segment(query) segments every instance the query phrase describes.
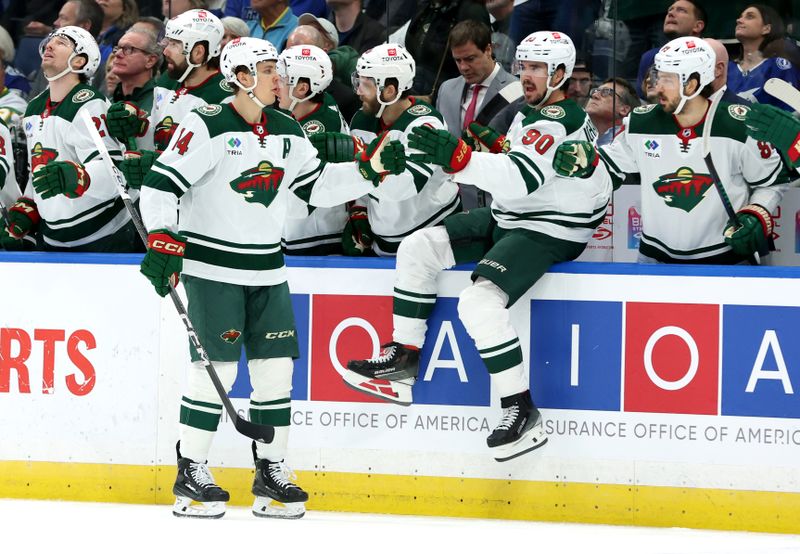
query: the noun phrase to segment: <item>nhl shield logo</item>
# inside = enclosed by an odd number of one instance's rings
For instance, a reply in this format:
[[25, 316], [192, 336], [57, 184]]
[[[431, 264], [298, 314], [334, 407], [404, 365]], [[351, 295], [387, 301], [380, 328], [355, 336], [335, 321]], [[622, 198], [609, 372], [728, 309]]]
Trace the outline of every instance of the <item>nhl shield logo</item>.
[[230, 344], [235, 344], [241, 336], [242, 332], [232, 328], [220, 334], [220, 338], [224, 341]]
[[696, 173], [689, 167], [681, 167], [676, 172], [663, 175], [652, 185], [658, 196], [662, 197], [667, 205], [689, 212], [704, 198], [707, 191], [714, 184], [711, 175]]
[[263, 161], [256, 167], [242, 172], [240, 177], [230, 183], [231, 189], [244, 196], [247, 202], [252, 203], [259, 203], [268, 207], [277, 195], [279, 187], [284, 175], [284, 170], [273, 166], [269, 161]]

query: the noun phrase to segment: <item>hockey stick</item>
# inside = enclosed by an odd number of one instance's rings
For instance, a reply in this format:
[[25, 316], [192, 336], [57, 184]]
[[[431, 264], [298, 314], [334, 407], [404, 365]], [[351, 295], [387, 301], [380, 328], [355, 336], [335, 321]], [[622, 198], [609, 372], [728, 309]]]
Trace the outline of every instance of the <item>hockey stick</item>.
[[768, 94], [790, 106], [795, 112], [800, 112], [800, 92], [793, 86], [784, 80], [777, 78], [770, 78], [765, 83], [763, 88]]
[[[728, 224], [734, 228], [734, 230], [740, 227], [737, 215], [732, 205], [718, 174], [711, 155], [710, 140], [714, 116], [726, 88], [725, 85], [711, 96], [710, 103], [703, 126], [702, 144], [704, 161], [708, 169], [728, 217]], [[755, 251], [749, 260], [752, 265], [759, 265], [760, 261], [759, 254]]]
[[[246, 420], [239, 416], [219, 378], [205, 350], [201, 344], [183, 303], [174, 287], [171, 284], [169, 294], [177, 311], [185, 326], [191, 343], [201, 360], [221, 400], [228, 415], [240, 433], [250, 438], [263, 443], [271, 443], [274, 437], [274, 426], [257, 424]], [[140, 216], [133, 204], [127, 191], [124, 177], [120, 171], [113, 162], [91, 118], [86, 110], [82, 110], [81, 115], [105, 166], [114, 179], [117, 191], [130, 215], [136, 229], [144, 244], [147, 244], [147, 233]]]

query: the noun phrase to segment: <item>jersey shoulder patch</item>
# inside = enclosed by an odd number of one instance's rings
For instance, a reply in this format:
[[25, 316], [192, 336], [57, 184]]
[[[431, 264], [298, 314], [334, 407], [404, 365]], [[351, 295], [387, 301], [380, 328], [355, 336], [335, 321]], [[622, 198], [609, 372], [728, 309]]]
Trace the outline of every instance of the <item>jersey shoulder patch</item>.
[[303, 122], [302, 127], [306, 134], [309, 135], [325, 132], [326, 130], [324, 123], [316, 119]]
[[82, 89], [75, 93], [72, 97], [72, 102], [78, 104], [83, 103], [95, 97], [96, 95], [94, 91], [90, 89]]
[[562, 119], [566, 116], [566, 112], [561, 106], [555, 105], [542, 107], [540, 111], [542, 116], [550, 119], [557, 120]]
[[424, 117], [431, 117], [435, 118], [444, 124], [444, 120], [441, 114], [432, 106], [422, 101], [415, 99], [413, 104], [402, 113], [392, 125], [391, 129], [404, 132], [416, 119]]
[[640, 114], [644, 114], [648, 113], [654, 109], [655, 109], [657, 105], [655, 104], [647, 104], [649, 105], [638, 106], [633, 109], [633, 113]]
[[215, 104], [211, 104], [199, 107], [196, 110], [198, 113], [204, 116], [211, 117], [219, 115], [222, 111], [222, 106]]
[[744, 122], [746, 114], [749, 109], [745, 106], [737, 104], [728, 104], [722, 101], [717, 109], [712, 125], [712, 136], [729, 138], [743, 143], [747, 141], [746, 126]]
[[728, 112], [730, 116], [737, 120], [744, 121], [747, 113], [749, 111], [749, 107], [739, 104], [733, 104], [728, 106]]
[[566, 135], [570, 135], [582, 127], [585, 123], [587, 117], [585, 111], [572, 100], [567, 99], [538, 109], [534, 109], [522, 120], [521, 125], [524, 127], [540, 122], [551, 122], [556, 123], [564, 127]]

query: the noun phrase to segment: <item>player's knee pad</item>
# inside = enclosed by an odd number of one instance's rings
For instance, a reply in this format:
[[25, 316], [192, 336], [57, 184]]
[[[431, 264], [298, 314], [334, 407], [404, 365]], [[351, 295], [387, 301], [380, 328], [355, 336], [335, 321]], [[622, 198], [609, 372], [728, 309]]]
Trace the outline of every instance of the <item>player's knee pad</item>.
[[[207, 371], [202, 363], [191, 363], [188, 374], [188, 388], [187, 397], [194, 400], [210, 402], [219, 404], [221, 402], [220, 397], [209, 376]], [[237, 376], [238, 362], [218, 362], [211, 362], [226, 392], [231, 390]]]
[[415, 232], [403, 239], [397, 253], [397, 264], [398, 272], [405, 271], [418, 271], [438, 273], [439, 271], [456, 265], [448, 234], [444, 226], [436, 226], [422, 229]]
[[510, 315], [507, 307], [508, 295], [492, 282], [486, 279], [479, 278], [474, 284], [463, 290], [459, 297], [458, 308], [459, 316], [467, 331], [480, 347], [487, 341], [491, 341], [494, 337], [503, 336], [514, 332], [510, 324]]
[[251, 384], [253, 388], [252, 399], [258, 402], [262, 402], [290, 397], [292, 386], [293, 360], [288, 357], [281, 358], [248, 360]]

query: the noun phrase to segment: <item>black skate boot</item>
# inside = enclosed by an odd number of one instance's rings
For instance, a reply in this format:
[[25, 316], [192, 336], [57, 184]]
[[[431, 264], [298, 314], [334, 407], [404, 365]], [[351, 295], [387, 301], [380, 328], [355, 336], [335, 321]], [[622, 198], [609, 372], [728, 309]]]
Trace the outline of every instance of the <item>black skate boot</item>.
[[533, 404], [529, 390], [522, 393], [500, 399], [503, 414], [500, 422], [487, 439], [487, 443], [497, 461], [507, 461], [532, 451], [546, 444], [547, 440], [540, 412]]
[[283, 460], [276, 462], [271, 462], [266, 459], [257, 459], [256, 454], [255, 443], [253, 443], [253, 450], [256, 469], [252, 492], [256, 497], [252, 508], [253, 514], [259, 517], [267, 517], [289, 519], [295, 519], [302, 518], [305, 513], [305, 503], [308, 499], [308, 494], [291, 480], [297, 478]]
[[[176, 446], [178, 454], [178, 473], [173, 489], [176, 499], [173, 509], [173, 515], [180, 517], [213, 518], [221, 518], [225, 513], [225, 504], [230, 498], [229, 492], [216, 485], [206, 463], [199, 463], [187, 458], [182, 457], [179, 449], [180, 442]], [[193, 501], [203, 505], [192, 505]]]
[[395, 341], [384, 345], [378, 357], [365, 360], [353, 360], [349, 361], [343, 377], [347, 385], [359, 391], [403, 405], [408, 405], [413, 402], [412, 387], [416, 380], [419, 370], [419, 349], [403, 345]]

